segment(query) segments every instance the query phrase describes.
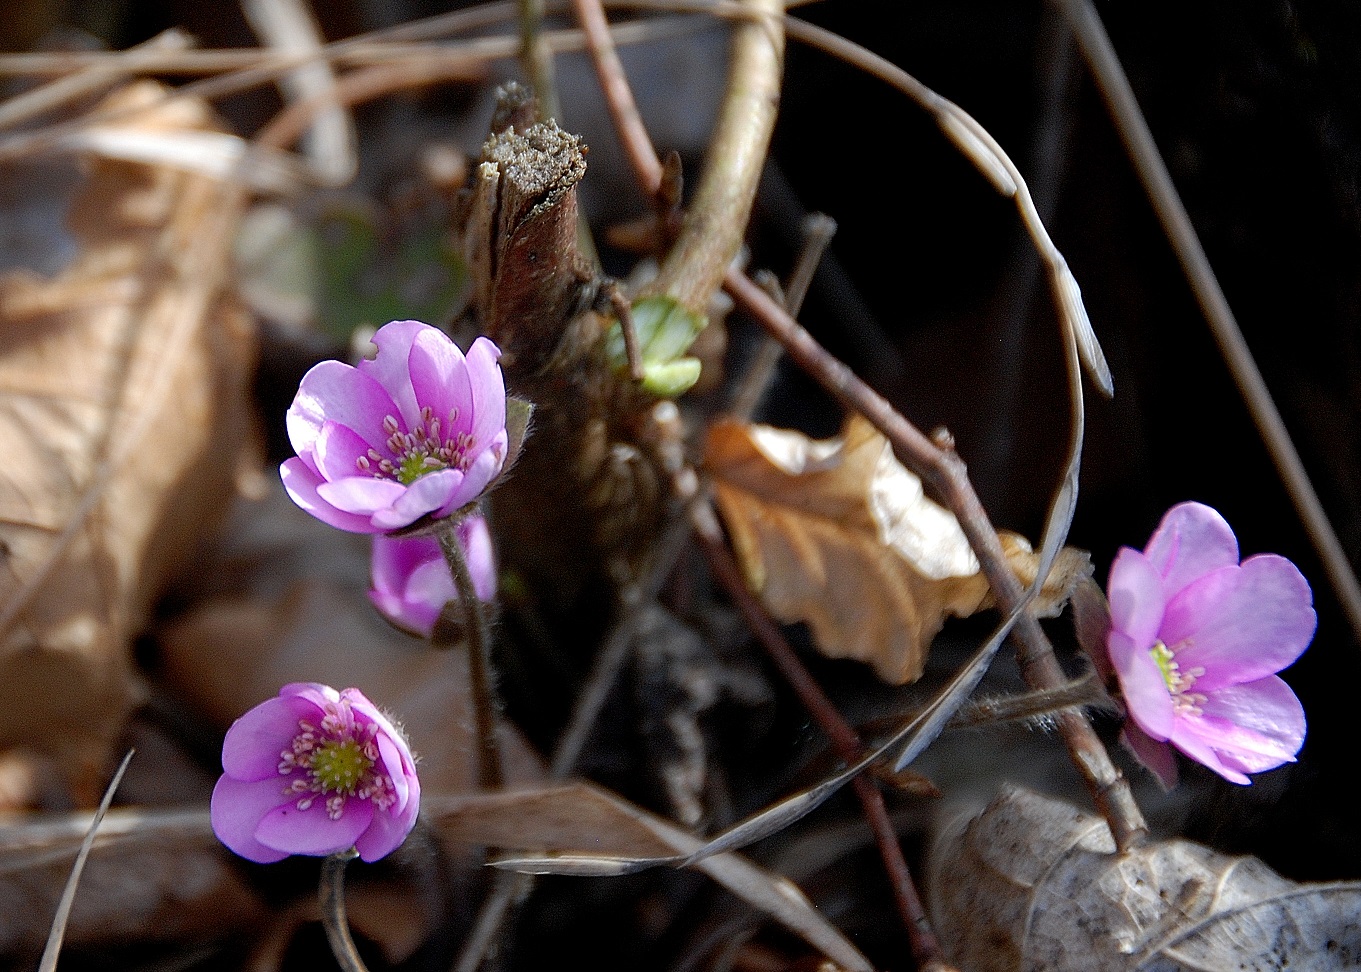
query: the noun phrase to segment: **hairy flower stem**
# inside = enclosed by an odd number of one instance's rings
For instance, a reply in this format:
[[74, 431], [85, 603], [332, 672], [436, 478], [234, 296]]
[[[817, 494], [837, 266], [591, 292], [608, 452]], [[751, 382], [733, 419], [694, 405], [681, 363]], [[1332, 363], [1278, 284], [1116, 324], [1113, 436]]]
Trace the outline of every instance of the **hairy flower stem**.
[[319, 886], [319, 899], [322, 921], [332, 953], [343, 972], [369, 972], [360, 957], [349, 929], [344, 900], [344, 876], [347, 863], [358, 856], [358, 852], [354, 848], [325, 857], [322, 865]]
[[485, 790], [500, 789], [504, 781], [500, 749], [496, 728], [498, 706], [490, 668], [491, 633], [484, 606], [478, 596], [457, 531], [458, 521], [451, 517], [440, 521], [436, 534], [446, 561], [449, 567], [463, 608], [467, 631], [470, 683], [479, 748], [479, 783]]

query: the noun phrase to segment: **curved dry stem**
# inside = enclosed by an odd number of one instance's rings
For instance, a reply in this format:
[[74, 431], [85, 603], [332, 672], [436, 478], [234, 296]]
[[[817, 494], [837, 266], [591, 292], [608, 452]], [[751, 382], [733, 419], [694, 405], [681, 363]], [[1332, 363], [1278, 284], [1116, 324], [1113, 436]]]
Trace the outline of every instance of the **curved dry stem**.
[[701, 181], [676, 238], [648, 292], [667, 294], [695, 313], [704, 313], [742, 243], [778, 108], [784, 51], [783, 4], [780, 0], [750, 0], [746, 7], [761, 19], [740, 23], [734, 30], [727, 91], [716, 130], [710, 144]]
[[60, 952], [79, 881], [95, 840], [96, 834], [136, 750], [130, 748], [106, 790], [99, 806], [81, 844], [67, 881], [63, 889], [39, 966], [39, 972], [56, 972]]
[[360, 957], [349, 929], [344, 899], [344, 877], [346, 865], [358, 855], [354, 848], [325, 858], [322, 865], [318, 891], [322, 921], [331, 950], [343, 972], [369, 972]]

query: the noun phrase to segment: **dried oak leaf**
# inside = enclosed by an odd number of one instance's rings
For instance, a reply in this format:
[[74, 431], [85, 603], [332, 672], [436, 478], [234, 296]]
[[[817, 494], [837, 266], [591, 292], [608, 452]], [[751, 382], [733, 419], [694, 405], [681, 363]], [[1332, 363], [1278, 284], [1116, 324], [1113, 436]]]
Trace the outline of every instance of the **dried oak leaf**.
[[[897, 685], [921, 676], [928, 647], [947, 615], [966, 616], [991, 605], [989, 586], [955, 516], [926, 496], [919, 478], [898, 463], [888, 442], [862, 417], [852, 414], [839, 437], [816, 441], [794, 431], [721, 419], [709, 429], [704, 462], [713, 477], [716, 500], [748, 582], [774, 616], [786, 623], [807, 622], [820, 652], [831, 657], [848, 657], [872, 664], [880, 679]], [[1036, 605], [1037, 614], [1050, 615], [1060, 612], [1073, 585], [1092, 570], [1087, 553], [1066, 547], [1049, 574]], [[1008, 562], [1023, 584], [1033, 581], [1037, 559], [1028, 542], [1017, 534], [1000, 534]]]
[[1048, 972], [1203, 972], [1209, 970], [1343, 969], [1361, 964], [1361, 883], [1300, 884], [1281, 877], [1256, 858], [1228, 856], [1182, 839], [1153, 843], [1118, 856], [1106, 823], [1064, 803], [1018, 788], [1008, 788], [978, 817], [946, 830], [932, 851], [927, 879], [936, 928], [954, 963], [977, 972], [1044, 970]]
[[[0, 277], [0, 442], [7, 457], [0, 481], [0, 752], [22, 747], [56, 762], [83, 803], [97, 800], [108, 750], [139, 694], [127, 649], [166, 577], [224, 505], [250, 434], [248, 386], [255, 352], [251, 324], [223, 288], [222, 272], [238, 209], [239, 190], [200, 175], [143, 164], [95, 158], [66, 218], [81, 250], [66, 270], [48, 280], [23, 270]], [[198, 131], [214, 126], [205, 104], [179, 98], [120, 118], [129, 131]], [[111, 94], [106, 107], [127, 112], [155, 101], [162, 89], [148, 81]]]

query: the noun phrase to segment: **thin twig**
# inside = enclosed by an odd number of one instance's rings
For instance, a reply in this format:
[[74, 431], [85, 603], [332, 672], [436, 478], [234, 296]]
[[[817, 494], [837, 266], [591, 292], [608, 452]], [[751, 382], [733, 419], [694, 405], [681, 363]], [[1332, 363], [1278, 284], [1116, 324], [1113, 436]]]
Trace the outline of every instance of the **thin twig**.
[[1244, 401], [1321, 561], [1357, 639], [1361, 641], [1361, 584], [1321, 502], [1215, 274], [1149, 128], [1115, 50], [1097, 14], [1088, 0], [1058, 0], [1103, 96], [1132, 161]]
[[693, 311], [703, 313], [741, 247], [775, 121], [780, 95], [784, 51], [783, 4], [780, 0], [750, 0], [745, 6], [762, 19], [741, 22], [734, 28], [726, 93], [708, 149], [699, 183], [677, 237], [663, 261], [656, 278], [647, 285], [647, 293], [666, 294]]
[[349, 928], [344, 898], [344, 877], [347, 864], [359, 854], [352, 849], [330, 855], [323, 860], [318, 889], [321, 918], [332, 953], [343, 972], [368, 972], [367, 968], [359, 955]]
[[520, 37], [519, 58], [524, 72], [533, 87], [543, 119], [557, 119], [560, 115], [560, 109], [553, 58], [553, 49], [544, 38], [543, 21], [545, 13], [545, 0], [517, 0]]
[[[819, 264], [836, 231], [836, 221], [823, 213], [811, 213], [804, 219], [802, 228], [803, 244], [779, 301], [793, 317], [797, 317]], [[739, 383], [730, 413], [739, 420], [750, 420], [760, 405], [774, 377], [783, 349], [779, 342], [767, 335], [763, 334], [754, 356], [754, 360]]]
[[[324, 58], [317, 57], [281, 78], [279, 86], [289, 104], [315, 98], [324, 103], [314, 114], [302, 148], [313, 172], [326, 186], [338, 186], [349, 182], [357, 172], [357, 138], [352, 117], [335, 96], [336, 77], [332, 65]], [[320, 31], [304, 0], [242, 0], [242, 9], [250, 26], [265, 43], [281, 52], [312, 55], [319, 54], [325, 44]]]
[[602, 295], [619, 321], [625, 349], [626, 360], [630, 377], [636, 382], [641, 382], [645, 377], [644, 364], [630, 305], [617, 281], [607, 279], [602, 285]]
[[147, 63], [170, 52], [184, 52], [192, 45], [192, 39], [182, 30], [175, 28], [161, 33], [147, 41], [130, 49], [115, 62], [93, 64], [73, 73], [12, 97], [0, 104], [0, 129], [12, 127], [47, 112], [53, 111], [78, 99], [112, 87], [123, 79], [143, 71]]
[[458, 523], [451, 518], [446, 518], [437, 525], [436, 535], [452, 575], [466, 622], [470, 684], [479, 749], [479, 782], [483, 789], [492, 790], [502, 788], [504, 777], [497, 727], [497, 697], [491, 674], [490, 656], [492, 637], [485, 609], [477, 593], [458, 534]]
[[642, 120], [625, 74], [600, 0], [573, 0], [573, 9], [584, 32], [596, 74], [604, 94], [606, 105], [627, 158], [634, 169], [635, 181], [655, 206], [658, 202], [663, 179], [663, 169]]
[[56, 972], [59, 956], [80, 878], [94, 843], [96, 834], [136, 749], [130, 749], [113, 777], [90, 824], [76, 857], [59, 901], [39, 967], [39, 972]]
[[[839, 758], [849, 764], [857, 762], [864, 753], [864, 745], [855, 730], [846, 722], [784, 638], [780, 630], [750, 592], [725, 544], [713, 508], [706, 504], [693, 507], [692, 523], [698, 541], [716, 578], [740, 610], [746, 622], [821, 729], [826, 734]], [[874, 835], [891, 883], [917, 968], [925, 969], [941, 961], [940, 946], [914, 884], [879, 789], [872, 779], [861, 773], [852, 783]]]

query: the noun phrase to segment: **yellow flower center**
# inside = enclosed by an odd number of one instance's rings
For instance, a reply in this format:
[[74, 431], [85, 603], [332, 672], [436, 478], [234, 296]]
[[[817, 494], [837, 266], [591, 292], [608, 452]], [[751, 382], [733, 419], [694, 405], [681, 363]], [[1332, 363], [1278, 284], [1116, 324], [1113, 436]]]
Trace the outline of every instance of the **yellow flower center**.
[[375, 763], [364, 752], [360, 744], [354, 740], [323, 742], [311, 754], [311, 774], [323, 793], [337, 792], [351, 795]]
[[[1188, 691], [1197, 679], [1205, 673], [1204, 668], [1198, 666], [1183, 672], [1176, 660], [1176, 651], [1161, 640], [1157, 640], [1149, 652], [1158, 667], [1174, 703], [1175, 708], [1186, 714], [1199, 714], [1201, 705], [1207, 698], [1204, 694]], [[1176, 647], [1185, 647], [1184, 642]]]

